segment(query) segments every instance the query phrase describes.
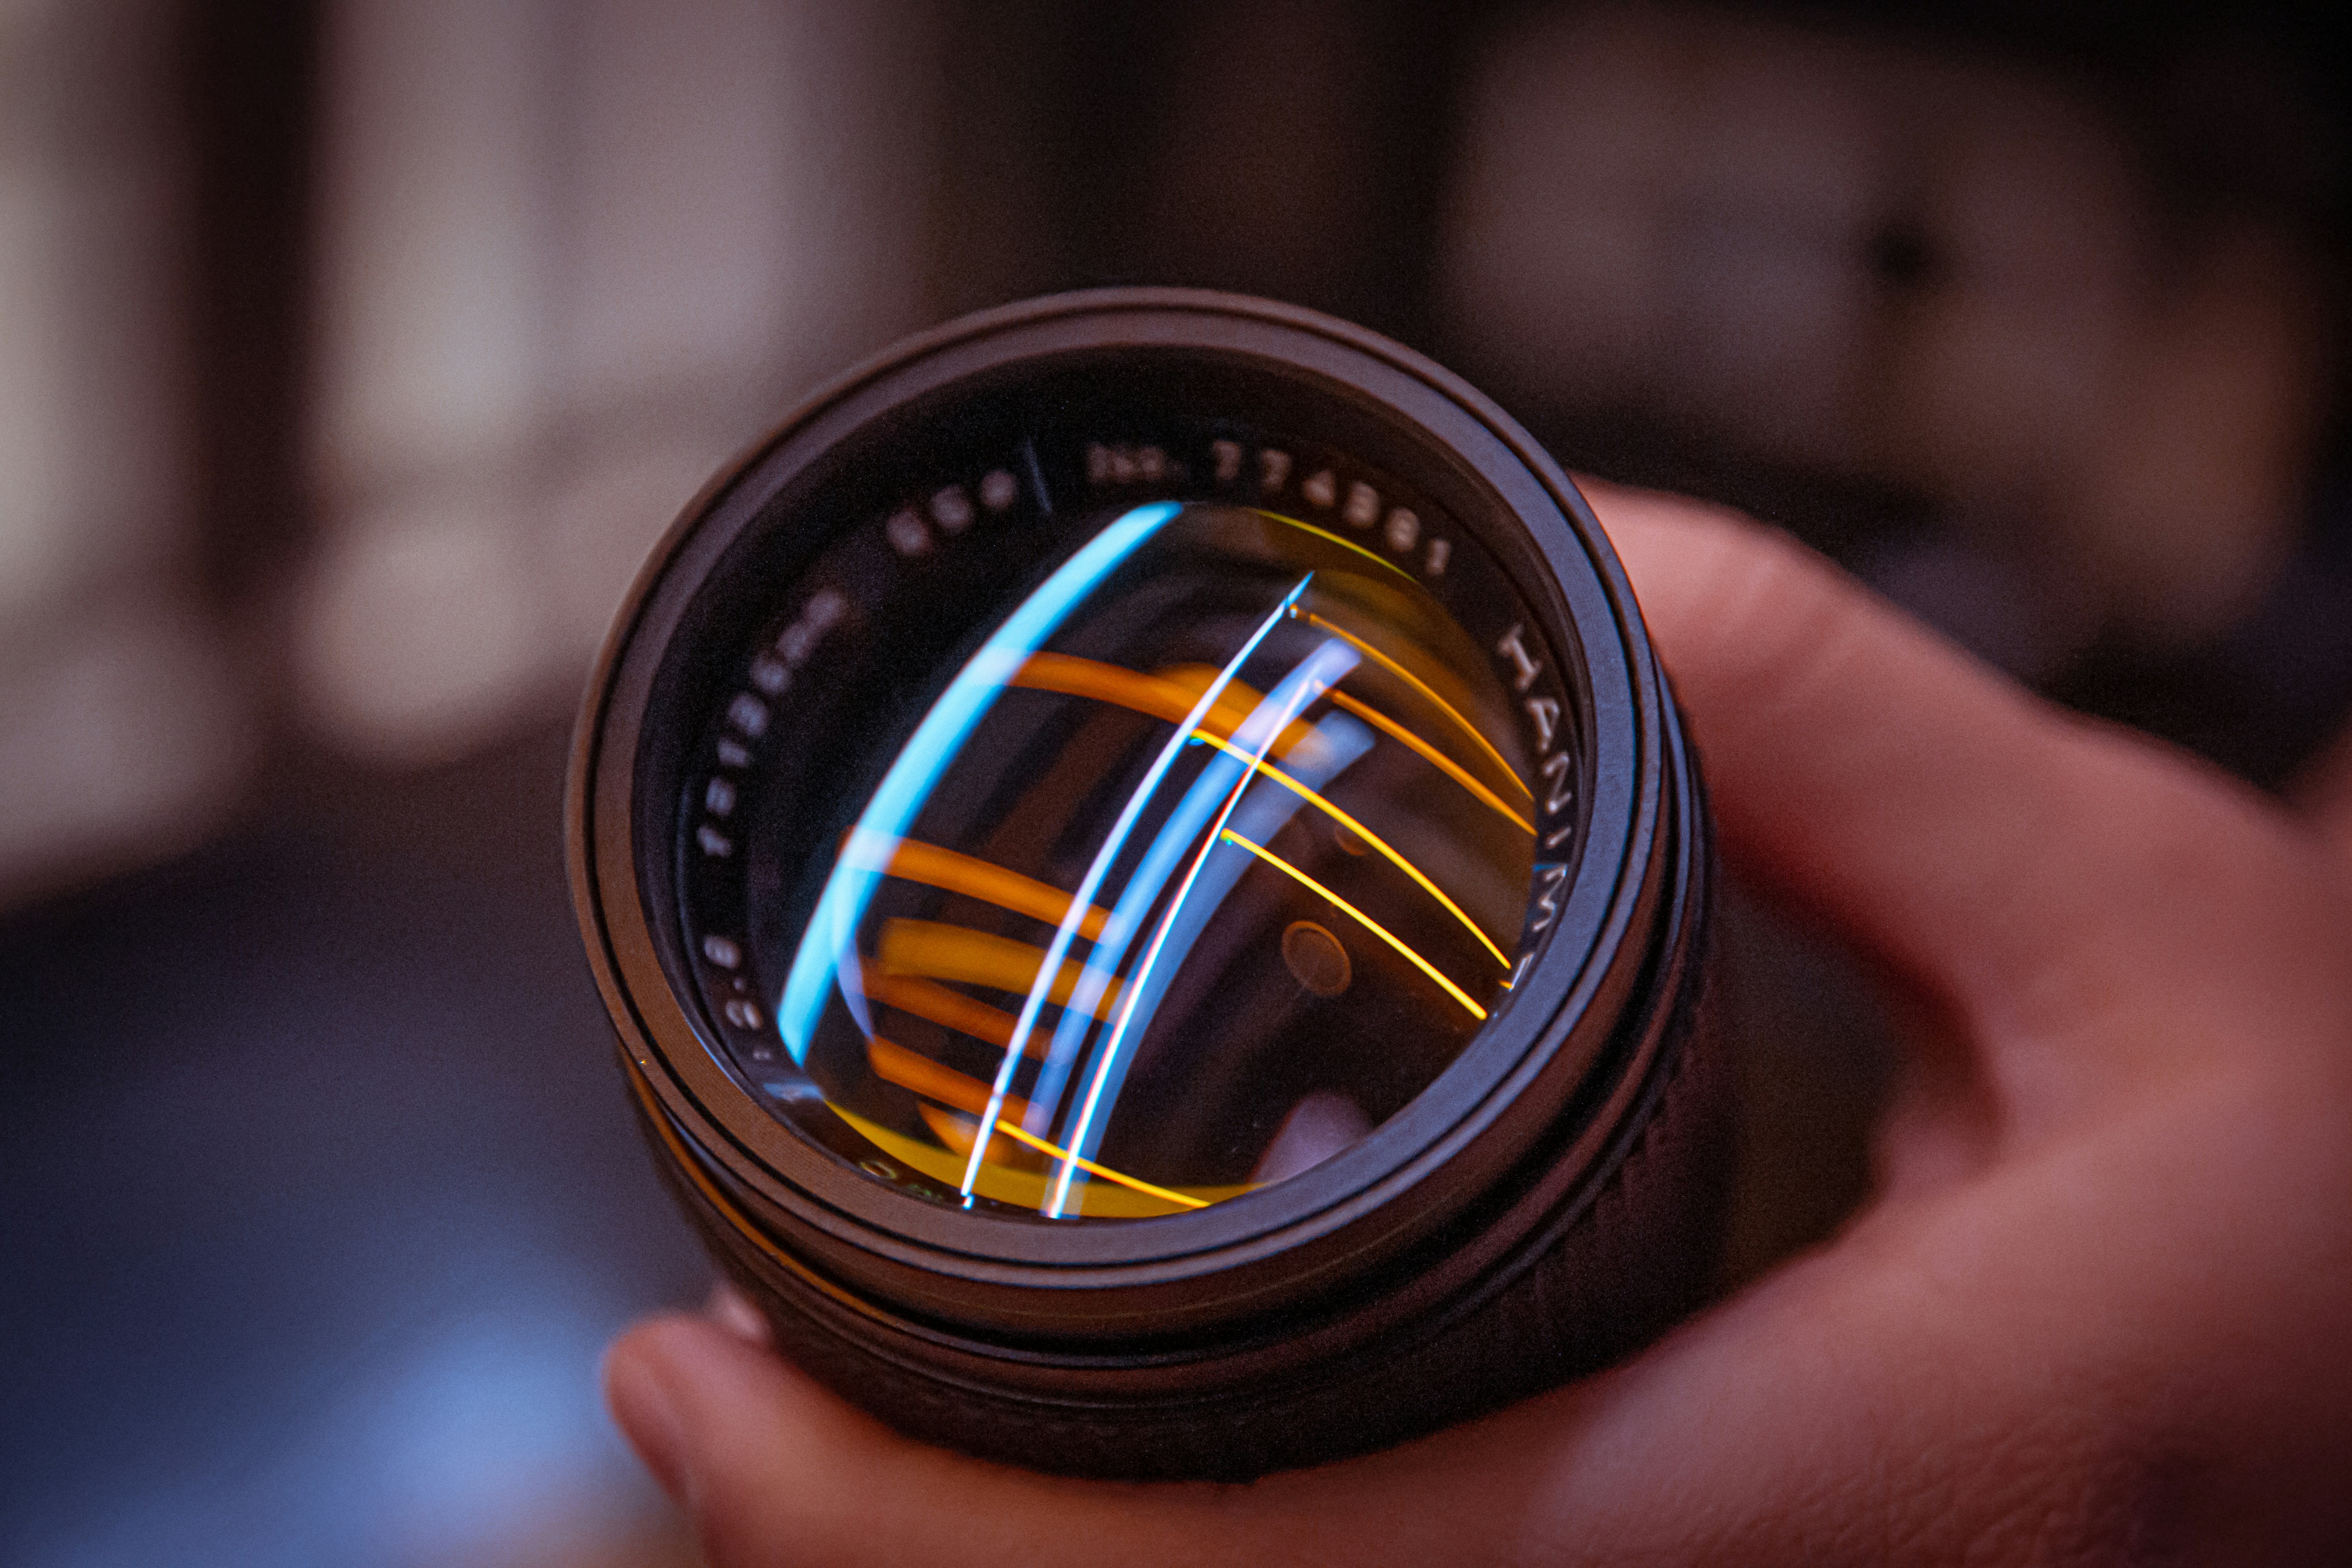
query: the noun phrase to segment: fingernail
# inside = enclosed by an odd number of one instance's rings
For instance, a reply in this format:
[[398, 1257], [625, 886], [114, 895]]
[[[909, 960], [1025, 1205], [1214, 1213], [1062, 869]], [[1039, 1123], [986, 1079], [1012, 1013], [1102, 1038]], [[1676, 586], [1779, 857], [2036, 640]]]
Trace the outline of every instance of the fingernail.
[[722, 1281], [714, 1288], [707, 1306], [707, 1314], [721, 1327], [746, 1342], [763, 1349], [772, 1348], [772, 1331], [766, 1318], [729, 1283]]
[[666, 1493], [681, 1506], [686, 1506], [683, 1432], [677, 1404], [646, 1355], [624, 1343], [608, 1353], [603, 1374], [607, 1404], [622, 1433]]

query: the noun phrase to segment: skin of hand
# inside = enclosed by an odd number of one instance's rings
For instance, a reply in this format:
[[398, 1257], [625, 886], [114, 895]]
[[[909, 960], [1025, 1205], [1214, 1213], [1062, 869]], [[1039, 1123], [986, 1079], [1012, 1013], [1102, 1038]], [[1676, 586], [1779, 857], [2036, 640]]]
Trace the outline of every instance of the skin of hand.
[[624, 1432], [693, 1521], [713, 1568], [794, 1563], [1108, 1564], [2224, 1563], [2352, 1563], [2352, 858], [2247, 787], [2142, 738], [2062, 713], [2011, 685], [1781, 537], [1692, 503], [1593, 485], [1587, 491], [1620, 550], [1704, 755], [1725, 856], [1750, 884], [1839, 932], [1883, 968], [1904, 1000], [1905, 1077], [1879, 1132], [1874, 1194], [1842, 1230], [1615, 1369], [1396, 1450], [1241, 1486], [1101, 1484], [1043, 1477], [916, 1445], [841, 1402], [759, 1345], [745, 1308], [639, 1324], [608, 1353], [606, 1392]]

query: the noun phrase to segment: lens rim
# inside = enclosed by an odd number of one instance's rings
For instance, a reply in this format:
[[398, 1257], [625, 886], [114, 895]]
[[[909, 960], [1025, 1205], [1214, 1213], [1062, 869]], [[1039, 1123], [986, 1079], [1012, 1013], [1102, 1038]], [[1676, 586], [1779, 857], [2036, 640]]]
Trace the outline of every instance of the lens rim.
[[[630, 1066], [666, 1120], [774, 1238], [844, 1285], [952, 1321], [1030, 1331], [1103, 1332], [1124, 1321], [1194, 1326], [1361, 1271], [1444, 1224], [1547, 1135], [1576, 1152], [1608, 1141], [1557, 1131], [1563, 1118], [1601, 1122], [1644, 1064], [1603, 1062], [1649, 952], [1659, 888], [1667, 734], [1663, 691], [1628, 583], [1587, 504], [1548, 457], [1499, 409], [1435, 364], [1369, 331], [1294, 307], [1202, 291], [1152, 289], [1062, 295], [969, 317], [895, 348], [819, 393], [706, 487], [684, 510], [638, 578], [593, 674], [576, 739], [567, 805], [570, 873], [590, 956]], [[1590, 796], [1580, 856], [1549, 942], [1512, 1003], [1431, 1089], [1348, 1152], [1289, 1181], [1193, 1213], [1112, 1223], [1055, 1224], [943, 1208], [866, 1178], [801, 1139], [743, 1085], [674, 963], [676, 909], [662, 909], [667, 846], [652, 838], [639, 788], [649, 716], [708, 578], [785, 487], [855, 433], [908, 402], [1014, 363], [1116, 351], [1217, 356], [1255, 363], [1369, 413], [1448, 462], [1487, 505], [1453, 507], [1454, 521], [1492, 553], [1549, 626], [1536, 628], [1581, 700]]]

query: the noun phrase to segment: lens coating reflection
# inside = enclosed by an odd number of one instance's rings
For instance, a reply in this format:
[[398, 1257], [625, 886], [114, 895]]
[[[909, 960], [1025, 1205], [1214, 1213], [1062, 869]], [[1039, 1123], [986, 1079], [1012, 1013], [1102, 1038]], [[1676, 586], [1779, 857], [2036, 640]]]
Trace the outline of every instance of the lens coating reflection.
[[1458, 1057], [1504, 994], [1528, 905], [1535, 842], [1508, 695], [1484, 652], [1427, 590], [1377, 555], [1306, 521], [1238, 506], [1161, 502], [1119, 513], [1007, 616], [927, 710], [842, 842], [778, 998], [777, 1029], [828, 1109], [890, 1162], [927, 1177], [941, 1195], [1066, 1218], [1132, 1218], [1196, 1209], [1314, 1167], [1400, 1111]]

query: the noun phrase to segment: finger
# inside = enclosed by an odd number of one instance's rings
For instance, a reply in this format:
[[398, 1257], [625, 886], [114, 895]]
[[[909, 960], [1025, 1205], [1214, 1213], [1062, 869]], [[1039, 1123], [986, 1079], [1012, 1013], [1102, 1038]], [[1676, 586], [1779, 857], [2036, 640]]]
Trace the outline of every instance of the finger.
[[[2016, 1424], [1969, 1422], [1951, 1401], [1982, 1402], [1991, 1385], [1975, 1376], [1889, 1389], [1884, 1369], [1934, 1351], [1964, 1355], [1973, 1348], [1948, 1339], [1955, 1316], [1911, 1285], [1853, 1295], [1856, 1269], [1823, 1265], [1785, 1274], [1632, 1366], [1397, 1450], [1243, 1487], [1082, 1483], [997, 1467], [908, 1441], [702, 1319], [666, 1319], [632, 1330], [607, 1356], [607, 1390], [616, 1418], [655, 1475], [689, 1513], [709, 1567], [951, 1562], [962, 1568], [1151, 1567], [1204, 1563], [1364, 1567], [1438, 1562], [1644, 1563], [1698, 1562], [1814, 1563], [1853, 1558], [1852, 1546], [1919, 1530], [1970, 1531], [2012, 1501], [1979, 1472], [1968, 1514], [1953, 1509], [1956, 1470], [2013, 1461], [1958, 1441], [2021, 1436]], [[2094, 1419], [2062, 1403], [2063, 1422]], [[2014, 1453], [2044, 1458], [2044, 1448], [2024, 1441]]]
[[[2312, 1510], [2313, 1472], [2343, 1452], [2345, 1363], [2337, 1352], [2352, 1244], [2336, 1207], [2316, 1204], [2279, 1214], [2272, 1193], [2352, 1191], [2352, 1149], [2342, 1133], [2345, 1074], [2323, 1084], [2248, 1072], [2208, 1092], [2177, 1094], [1997, 1170], [1968, 1190], [1913, 1207], [1874, 1211], [1834, 1248], [1800, 1261], [1622, 1370], [1551, 1397], [1557, 1424], [1532, 1520], [1557, 1521], [1555, 1540], [1604, 1543], [1611, 1560], [1653, 1562], [2092, 1562], [2151, 1556], [2220, 1561], [2339, 1561], [2325, 1553], [2189, 1546], [2193, 1529], [2269, 1531]], [[2221, 1494], [2252, 1488], [2201, 1521]]]
[[[2169, 1445], [2203, 1396], [2189, 1384], [2277, 1380], [2267, 1365], [2174, 1365], [2187, 1274], [2217, 1273], [2235, 1289], [2279, 1276], [2278, 1248], [2258, 1226], [2197, 1224], [2196, 1177], [2168, 1152], [2189, 1128], [2168, 1130], [2126, 1174], [2155, 1201], [2087, 1229], [2051, 1189], [2083, 1198], [2116, 1188], [2095, 1147], [2046, 1167], [2012, 1168], [1969, 1201], [1866, 1225], [1841, 1247], [1788, 1268], [1625, 1367], [1402, 1449], [1240, 1488], [1072, 1482], [991, 1466], [903, 1439], [702, 1319], [669, 1319], [633, 1330], [607, 1358], [608, 1392], [617, 1417], [656, 1476], [691, 1514], [710, 1568], [798, 1563], [955, 1563], [960, 1568], [1156, 1567], [1160, 1564], [1623, 1563], [2095, 1560], [2134, 1534], [2132, 1510], [2167, 1500], [2153, 1486], [2208, 1461]], [[2079, 1305], [2106, 1303], [2086, 1357]], [[2113, 1298], [2116, 1274], [2165, 1286]]]
[[[2295, 965], [2323, 962], [2324, 936], [2284, 921], [2311, 874], [2289, 832], [2252, 797], [2142, 742], [2063, 716], [1884, 603], [1787, 538], [1693, 503], [1595, 484], [1587, 491], [1621, 553], [1693, 727], [1727, 854], [1784, 892], [1811, 905], [1960, 1014], [1968, 1036], [1999, 1056], [2007, 1089], [2048, 1098], [2052, 1077], [2098, 1065], [2096, 1045], [2143, 1070], [2171, 1045], [2199, 1037], [2180, 1008], [2242, 1007], [2269, 974], [2296, 995]], [[2220, 999], [2180, 980], [2239, 961], [2248, 984]], [[2243, 1036], [2254, 1023], [2238, 1010], [2213, 1040]]]
[[1069, 1481], [998, 1467], [909, 1441], [819, 1387], [793, 1368], [703, 1319], [679, 1316], [642, 1323], [617, 1342], [605, 1358], [605, 1392], [616, 1421], [656, 1478], [693, 1519], [710, 1568], [751, 1568], [781, 1563], [953, 1562], [965, 1568], [1111, 1559], [1126, 1568], [1197, 1562], [1246, 1538], [1225, 1498], [1247, 1495], [1217, 1487], [1122, 1487]]
[[761, 1348], [772, 1348], [772, 1331], [767, 1320], [730, 1282], [722, 1279], [715, 1285], [705, 1305], [704, 1313], [709, 1320], [748, 1343]]
[[2347, 856], [2352, 856], [2352, 727], [2347, 727], [2305, 770], [2294, 793], [2305, 813], [2324, 836]]

